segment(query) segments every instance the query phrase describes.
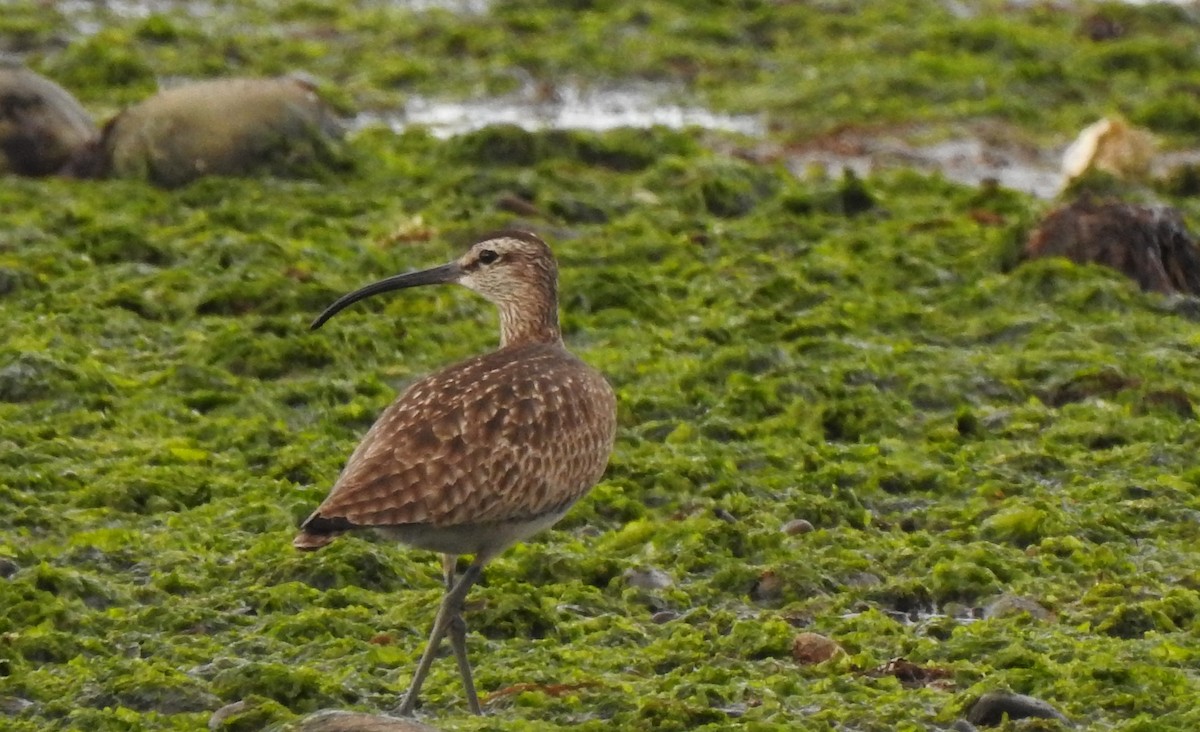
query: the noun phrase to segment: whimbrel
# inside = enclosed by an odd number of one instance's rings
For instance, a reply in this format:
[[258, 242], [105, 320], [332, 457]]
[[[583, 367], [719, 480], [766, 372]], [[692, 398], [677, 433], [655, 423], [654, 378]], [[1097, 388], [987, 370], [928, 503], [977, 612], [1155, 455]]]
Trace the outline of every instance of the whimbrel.
[[[564, 348], [557, 316], [557, 264], [548, 246], [534, 234], [508, 230], [482, 238], [457, 260], [435, 268], [390, 277], [337, 299], [313, 323], [314, 330], [351, 303], [381, 292], [428, 284], [459, 283], [496, 304], [500, 314], [500, 349], [456, 363], [414, 383], [381, 415], [352, 454], [327, 498], [303, 523], [293, 545], [305, 551], [320, 548], [348, 529], [371, 528], [408, 545], [441, 553], [446, 591], [428, 640], [399, 711], [410, 716], [442, 638], [448, 633], [471, 712], [481, 714], [466, 650], [466, 626], [461, 614], [465, 597], [487, 562], [510, 546], [557, 522], [602, 476], [612, 450], [616, 428], [615, 397], [606, 379]], [[457, 555], [474, 555], [469, 567], [455, 580]]]

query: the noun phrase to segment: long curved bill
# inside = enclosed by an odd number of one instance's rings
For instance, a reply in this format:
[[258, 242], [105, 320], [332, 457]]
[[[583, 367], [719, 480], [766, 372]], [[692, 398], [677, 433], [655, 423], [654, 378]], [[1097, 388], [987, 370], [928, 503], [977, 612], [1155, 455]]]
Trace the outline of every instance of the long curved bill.
[[324, 310], [312, 323], [310, 328], [315, 331], [341, 310], [354, 303], [380, 293], [424, 285], [456, 282], [463, 275], [463, 270], [456, 261], [437, 267], [393, 276], [366, 286], [339, 298]]

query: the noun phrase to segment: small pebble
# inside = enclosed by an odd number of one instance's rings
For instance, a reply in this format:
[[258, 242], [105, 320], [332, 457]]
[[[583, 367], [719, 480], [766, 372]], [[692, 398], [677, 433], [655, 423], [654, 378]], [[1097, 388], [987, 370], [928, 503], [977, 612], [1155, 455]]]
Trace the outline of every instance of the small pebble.
[[995, 726], [1002, 724], [1005, 715], [1011, 720], [1030, 718], [1054, 719], [1069, 724], [1070, 720], [1048, 703], [1033, 697], [1005, 692], [988, 692], [977, 699], [966, 714], [967, 721], [976, 725]]
[[665, 572], [656, 568], [642, 569], [629, 568], [624, 572], [623, 577], [629, 586], [639, 589], [648, 590], [656, 590], [665, 589], [673, 585], [673, 579]]
[[651, 621], [656, 624], [664, 624], [679, 618], [679, 613], [671, 610], [664, 610], [654, 613], [651, 617]]
[[793, 535], [805, 534], [813, 531], [814, 527], [812, 523], [804, 519], [795, 519], [786, 523], [783, 527], [784, 534]]
[[843, 653], [843, 649], [833, 640], [817, 633], [805, 632], [797, 635], [793, 641], [793, 659], [802, 665], [811, 665], [821, 663]]

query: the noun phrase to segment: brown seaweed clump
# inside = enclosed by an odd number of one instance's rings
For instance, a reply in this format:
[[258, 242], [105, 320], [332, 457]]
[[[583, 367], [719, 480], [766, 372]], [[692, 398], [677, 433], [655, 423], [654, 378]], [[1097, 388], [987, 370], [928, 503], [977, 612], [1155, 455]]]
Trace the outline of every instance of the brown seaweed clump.
[[138, 177], [168, 188], [183, 185], [205, 175], [244, 175], [261, 170], [284, 174], [305, 170], [339, 160], [342, 129], [336, 117], [317, 95], [311, 83], [292, 77], [273, 79], [229, 79], [205, 81], [165, 90], [117, 115], [105, 127], [94, 149], [76, 163], [73, 172], [82, 177]]
[[1065, 257], [1078, 263], [1097, 263], [1118, 270], [1135, 280], [1145, 291], [1200, 295], [1200, 253], [1179, 212], [1171, 207], [1132, 204], [1116, 200], [1097, 200], [1086, 196], [1050, 212], [1028, 238], [1022, 255], [1026, 259], [1055, 256]]
[[77, 100], [61, 86], [15, 62], [0, 60], [0, 174], [10, 173], [28, 176], [44, 176], [59, 172], [79, 151], [98, 137], [99, 132], [91, 117]]

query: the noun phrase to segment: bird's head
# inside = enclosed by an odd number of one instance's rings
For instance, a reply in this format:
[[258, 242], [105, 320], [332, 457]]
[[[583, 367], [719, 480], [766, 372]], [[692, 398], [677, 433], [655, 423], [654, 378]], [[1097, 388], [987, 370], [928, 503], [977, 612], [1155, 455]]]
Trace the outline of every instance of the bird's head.
[[376, 294], [423, 285], [458, 283], [478, 293], [500, 308], [503, 341], [508, 343], [528, 333], [541, 340], [559, 338], [557, 319], [557, 265], [551, 250], [539, 237], [529, 232], [510, 230], [487, 235], [474, 244], [458, 259], [438, 267], [392, 276], [345, 295], [334, 302], [313, 321], [311, 328], [316, 329], [347, 306]]

